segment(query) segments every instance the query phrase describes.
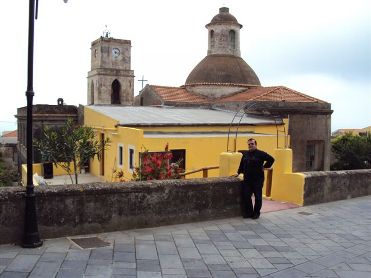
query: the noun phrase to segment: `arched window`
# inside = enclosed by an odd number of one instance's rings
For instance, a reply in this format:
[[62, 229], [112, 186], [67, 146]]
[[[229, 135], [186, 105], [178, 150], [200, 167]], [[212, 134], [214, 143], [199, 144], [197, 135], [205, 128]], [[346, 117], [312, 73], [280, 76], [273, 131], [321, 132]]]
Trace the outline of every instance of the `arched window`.
[[212, 29], [210, 32], [210, 47], [213, 48], [215, 44], [215, 41], [214, 32]]
[[230, 30], [229, 33], [230, 42], [232, 49], [235, 49], [236, 45], [235, 36], [235, 32], [234, 30]]
[[90, 104], [94, 105], [94, 83], [95, 82], [91, 81], [90, 96]]
[[120, 97], [121, 86], [119, 81], [116, 79], [115, 79], [112, 84], [111, 93], [111, 104], [121, 104]]

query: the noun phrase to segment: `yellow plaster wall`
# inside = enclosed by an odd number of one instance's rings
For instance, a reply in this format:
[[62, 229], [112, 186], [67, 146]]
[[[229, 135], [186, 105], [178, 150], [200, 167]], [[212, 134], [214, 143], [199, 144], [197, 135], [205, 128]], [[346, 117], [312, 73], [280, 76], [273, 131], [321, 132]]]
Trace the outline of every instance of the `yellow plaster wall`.
[[275, 156], [278, 163], [275, 163], [274, 167], [273, 176], [273, 183], [272, 187], [271, 194], [272, 199], [277, 200], [291, 202], [299, 205], [303, 205], [304, 189], [304, 184], [305, 178], [304, 174], [300, 173], [292, 173], [292, 149], [275, 149]]
[[[226, 146], [226, 141], [224, 137], [220, 138], [221, 137], [186, 138], [144, 138], [143, 143], [144, 146], [151, 151], [164, 151], [164, 148], [167, 143], [169, 144], [169, 150], [174, 149], [186, 149], [186, 156], [185, 160], [186, 164], [186, 170], [187, 172], [191, 171], [205, 167], [212, 166], [218, 166], [219, 156], [220, 150], [225, 150]], [[209, 177], [215, 176], [219, 176], [219, 170], [218, 169], [214, 170], [209, 170]], [[187, 178], [191, 178], [202, 177], [202, 171], [187, 176]]]
[[[109, 138], [111, 139], [115, 137], [115, 134], [118, 134], [118, 128], [115, 126], [119, 123], [115, 120], [96, 111], [92, 110], [89, 106], [84, 106], [84, 125], [94, 128], [96, 135], [96, 140], [101, 140], [101, 134], [104, 134], [104, 138]], [[111, 142], [111, 146], [108, 146], [104, 153], [104, 178], [109, 182], [112, 175], [112, 165], [111, 161], [116, 156], [112, 156], [112, 146], [115, 142]], [[95, 158], [90, 161], [90, 173], [96, 176], [101, 176], [101, 160], [100, 162], [96, 156]]]
[[[104, 177], [106, 181], [110, 181], [114, 180], [113, 171], [118, 168], [118, 145], [122, 144], [124, 152], [124, 164], [122, 168], [125, 179], [130, 180], [133, 172], [128, 169], [128, 145], [132, 146], [135, 150], [134, 159], [135, 166], [138, 166], [139, 151], [140, 152], [146, 149], [150, 151], [164, 151], [165, 145], [169, 143], [169, 149], [186, 149], [186, 170], [187, 172], [210, 166], [219, 166], [219, 154], [227, 150], [227, 135], [220, 136], [208, 135], [200, 136], [196, 137], [188, 136], [190, 132], [218, 132], [227, 133], [230, 126], [188, 126], [144, 127], [132, 128], [116, 126], [117, 122], [111, 118], [95, 111], [86, 106], [84, 118], [85, 125], [90, 126], [95, 128], [97, 132], [97, 138], [100, 138], [100, 134], [104, 133], [105, 138], [110, 138], [111, 142], [105, 153], [104, 162]], [[258, 147], [272, 154], [277, 145], [277, 129], [276, 125], [260, 125], [256, 126], [239, 126], [235, 149], [240, 150], [247, 149], [247, 139], [253, 137], [257, 139], [258, 143]], [[100, 176], [100, 163], [96, 158], [90, 162], [90, 171], [93, 175]], [[153, 136], [145, 132], [170, 132], [185, 133], [184, 136], [172, 136], [168, 134]], [[232, 127], [230, 131], [229, 146], [229, 150], [233, 150], [235, 137], [236, 127]], [[285, 137], [282, 133], [278, 138], [279, 147], [284, 147]], [[209, 177], [214, 177], [219, 176], [219, 169], [208, 171]], [[193, 178], [202, 177], [202, 171], [187, 176], [187, 178]], [[243, 132], [256, 133], [253, 135], [240, 134]]]
[[[88, 107], [85, 107], [84, 124], [93, 127], [96, 132], [96, 136], [97, 140], [101, 140], [101, 135], [104, 134], [104, 138], [109, 138], [110, 142], [104, 152], [104, 179], [109, 182], [117, 180], [114, 173], [115, 170], [123, 170], [125, 180], [130, 180], [132, 176], [132, 171], [129, 167], [129, 146], [135, 150], [134, 155], [134, 166], [138, 166], [138, 153], [142, 147], [143, 130], [135, 128], [117, 126], [118, 122], [113, 119], [93, 110]], [[98, 160], [97, 157], [90, 161], [90, 173], [96, 176], [101, 176], [101, 168], [102, 160]], [[119, 145], [122, 145], [123, 149], [123, 163], [122, 167], [119, 166], [118, 161], [119, 157], [118, 156]]]
[[[271, 194], [271, 199], [294, 203], [299, 205], [303, 205], [304, 187], [305, 176], [301, 173], [292, 173], [292, 149], [276, 149], [270, 153], [275, 158], [275, 162], [273, 166], [273, 172]], [[220, 176], [230, 176], [236, 173], [236, 168], [239, 164], [242, 155], [240, 153], [226, 152], [222, 152], [220, 155]], [[264, 183], [263, 194], [265, 191], [266, 182]]]
[[[122, 127], [118, 127], [118, 133], [113, 135], [108, 135], [111, 141], [110, 146], [105, 153], [105, 174], [104, 178], [108, 181], [116, 181], [113, 171], [119, 169], [123, 171], [125, 180], [131, 180], [133, 171], [129, 167], [129, 147], [134, 149], [134, 167], [138, 166], [139, 162], [139, 157], [138, 155], [141, 150], [144, 151], [143, 144], [143, 130], [134, 128]], [[120, 144], [123, 148], [123, 164], [121, 168], [119, 164], [119, 155], [118, 151]]]
[[98, 129], [104, 130], [104, 128], [110, 128], [115, 129], [115, 127], [118, 123], [118, 121], [89, 108], [89, 106], [84, 106], [84, 125], [87, 126], [94, 127]]
[[[67, 171], [66, 171], [60, 166], [56, 166], [54, 163], [53, 166], [53, 176], [55, 176], [68, 175]], [[37, 174], [39, 176], [44, 176], [42, 163], [34, 163], [33, 166], [32, 171], [33, 169], [33, 174]], [[22, 184], [25, 186], [27, 183], [27, 164], [22, 164]], [[74, 172], [72, 162], [71, 164], [71, 174], [72, 174], [76, 173]], [[34, 185], [38, 185], [35, 182], [34, 180]]]
[[[186, 149], [186, 172], [188, 172], [205, 167], [212, 166], [219, 166], [220, 158], [220, 153], [225, 152], [227, 147], [227, 137], [211, 137], [197, 138], [191, 137], [192, 138], [183, 137], [181, 138], [143, 138], [143, 145], [151, 151], [163, 151], [166, 143], [169, 143], [169, 149]], [[270, 136], [264, 135], [259, 135], [255, 134], [253, 137], [258, 141], [258, 147], [274, 156], [274, 152], [277, 142], [276, 134]], [[237, 136], [237, 150], [243, 150], [247, 149], [247, 140], [249, 136]], [[208, 171], [209, 177], [215, 177], [220, 175], [220, 171], [217, 169]], [[187, 178], [191, 178], [202, 177], [202, 171], [187, 176]], [[235, 137], [234, 135], [230, 137], [230, 148], [232, 148]], [[283, 144], [284, 140], [282, 135], [279, 139], [279, 144]], [[234, 170], [229, 170], [236, 174], [238, 168], [238, 164]]]

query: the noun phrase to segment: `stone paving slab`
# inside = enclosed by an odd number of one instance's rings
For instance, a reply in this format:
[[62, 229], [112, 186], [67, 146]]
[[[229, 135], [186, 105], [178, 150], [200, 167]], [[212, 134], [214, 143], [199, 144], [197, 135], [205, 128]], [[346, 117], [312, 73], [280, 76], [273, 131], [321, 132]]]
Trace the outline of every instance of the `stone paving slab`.
[[354, 277], [371, 277], [371, 196], [358, 198], [304, 207], [294, 207], [281, 203], [274, 209], [274, 203], [269, 201], [270, 208], [265, 210], [257, 220], [245, 219], [238, 217], [211, 221], [90, 235], [83, 236], [95, 236], [110, 244], [106, 247], [81, 249], [68, 238], [60, 238], [45, 240], [42, 247], [31, 249], [25, 249], [15, 245], [0, 245], [0, 278], [9, 277], [74, 278], [82, 277], [171, 278], [200, 277], [222, 278], [245, 277], [335, 277], [339, 278]]

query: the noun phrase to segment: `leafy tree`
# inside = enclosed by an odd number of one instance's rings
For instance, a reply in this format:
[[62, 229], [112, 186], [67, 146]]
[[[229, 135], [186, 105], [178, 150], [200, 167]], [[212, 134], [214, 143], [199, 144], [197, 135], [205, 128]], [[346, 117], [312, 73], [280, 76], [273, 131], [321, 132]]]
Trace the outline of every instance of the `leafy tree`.
[[335, 138], [332, 142], [332, 151], [337, 161], [331, 165], [331, 170], [339, 170], [362, 169], [371, 168], [371, 135], [367, 134], [366, 136], [353, 135], [350, 133]]
[[18, 177], [17, 169], [11, 165], [8, 164], [4, 161], [3, 156], [3, 155], [0, 151], [0, 187], [5, 186], [12, 186], [12, 183], [17, 181]]
[[43, 129], [43, 133], [40, 140], [35, 140], [34, 145], [40, 151], [43, 161], [50, 162], [62, 167], [69, 175], [73, 184], [73, 180], [71, 170], [71, 164], [72, 162], [75, 178], [75, 183], [78, 184], [78, 173], [90, 159], [94, 159], [96, 155], [100, 160], [100, 155], [102, 150], [109, 146], [110, 141], [108, 138], [103, 141], [99, 141], [95, 139], [94, 130], [90, 127], [75, 125], [71, 118], [65, 122], [65, 126]]

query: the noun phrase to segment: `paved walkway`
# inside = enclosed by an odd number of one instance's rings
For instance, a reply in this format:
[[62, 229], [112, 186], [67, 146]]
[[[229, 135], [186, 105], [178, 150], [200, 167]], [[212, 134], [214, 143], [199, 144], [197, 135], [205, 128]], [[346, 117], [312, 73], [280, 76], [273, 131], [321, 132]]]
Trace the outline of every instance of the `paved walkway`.
[[175, 277], [179, 278], [184, 277], [275, 277], [279, 278], [298, 277], [371, 277], [371, 196], [311, 206], [302, 207], [263, 213], [258, 220], [235, 218], [146, 229], [141, 229], [94, 235], [106, 242], [109, 246], [84, 250], [67, 238], [46, 239], [42, 247], [35, 249], [23, 249], [18, 246], [0, 245], [0, 277], [52, 277], [65, 278], [82, 277], [136, 277], [140, 278]]

